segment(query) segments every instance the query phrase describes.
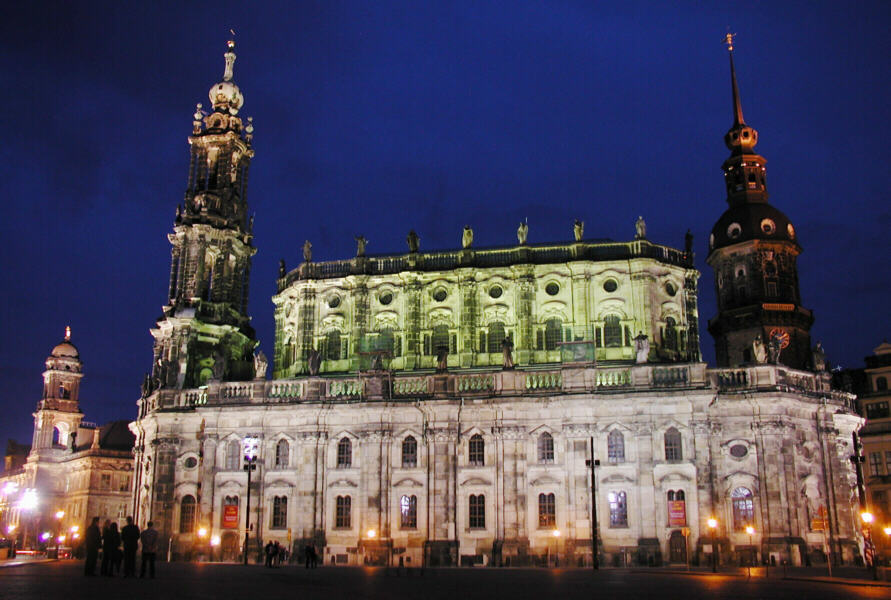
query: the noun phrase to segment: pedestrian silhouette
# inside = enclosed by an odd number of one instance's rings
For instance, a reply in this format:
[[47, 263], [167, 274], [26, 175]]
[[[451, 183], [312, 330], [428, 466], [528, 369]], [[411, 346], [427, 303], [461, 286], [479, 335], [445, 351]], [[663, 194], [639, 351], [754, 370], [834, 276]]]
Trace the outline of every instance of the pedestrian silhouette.
[[136, 569], [136, 555], [140, 534], [140, 530], [133, 522], [133, 518], [128, 516], [127, 519], [127, 525], [122, 528], [121, 533], [121, 538], [123, 545], [124, 573], [124, 577], [134, 577]]
[[140, 535], [140, 539], [142, 546], [142, 552], [141, 571], [140, 578], [145, 577], [147, 565], [149, 567], [151, 579], [155, 577], [155, 565], [157, 546], [158, 532], [153, 527], [153, 522], [150, 521]]
[[85, 572], [85, 576], [95, 576], [95, 569], [99, 551], [101, 544], [101, 533], [98, 525], [99, 521], [99, 517], [94, 517], [90, 525], [86, 530], [84, 543], [86, 551]]

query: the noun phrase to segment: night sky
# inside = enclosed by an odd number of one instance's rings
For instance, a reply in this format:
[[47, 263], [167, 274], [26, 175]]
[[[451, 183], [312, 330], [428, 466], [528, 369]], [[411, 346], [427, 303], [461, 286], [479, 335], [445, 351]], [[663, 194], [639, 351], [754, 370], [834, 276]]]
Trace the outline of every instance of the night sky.
[[10, 437], [30, 443], [32, 412], [41, 395], [44, 360], [70, 323], [85, 368], [80, 405], [90, 422], [134, 418], [142, 374], [151, 367], [152, 327], [166, 299], [174, 209], [185, 193], [192, 114], [222, 73], [229, 28], [237, 30], [235, 78], [246, 99], [241, 116], [253, 116], [256, 129], [248, 200], [256, 219], [250, 310], [265, 354], [273, 357], [272, 301], [279, 258], [296, 268], [304, 239], [312, 240], [315, 260], [350, 258], [359, 233], [369, 238], [368, 253], [404, 252], [408, 229], [419, 231], [422, 250], [457, 247], [465, 223], [475, 228], [475, 246], [514, 244], [517, 223], [528, 217], [530, 243], [572, 240], [572, 219], [584, 219], [586, 236], [630, 240], [638, 214], [646, 217], [649, 239], [682, 248], [686, 229], [695, 233], [696, 265], [702, 271], [700, 305], [704, 356], [713, 363], [713, 347], [704, 325], [715, 313], [712, 273], [705, 262], [708, 232], [726, 207], [721, 163], [729, 155], [722, 138], [732, 122], [727, 52], [721, 41], [729, 24], [737, 36], [735, 56], [746, 122], [760, 131], [759, 152], [768, 159], [769, 201], [791, 217], [804, 250], [799, 266], [803, 304], [815, 311], [814, 341], [822, 340], [832, 363], [855, 368], [889, 333], [889, 269], [888, 116], [891, 3], [744, 2], [708, 9], [693, 4], [567, 1], [375, 2], [226, 3], [164, 3], [20, 2], [6, 7], [0, 27], [0, 83], [2, 87], [0, 179], [3, 301], [0, 322], [0, 444]]

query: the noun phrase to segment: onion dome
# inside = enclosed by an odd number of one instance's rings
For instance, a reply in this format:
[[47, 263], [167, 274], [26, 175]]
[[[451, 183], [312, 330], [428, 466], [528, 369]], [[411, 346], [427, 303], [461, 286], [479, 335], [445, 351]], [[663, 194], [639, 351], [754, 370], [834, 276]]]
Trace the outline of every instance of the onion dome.
[[230, 40], [228, 43], [228, 51], [224, 54], [225, 62], [224, 76], [222, 81], [213, 85], [209, 91], [208, 96], [213, 107], [216, 111], [223, 112], [227, 112], [232, 115], [236, 115], [245, 102], [239, 88], [233, 81], [233, 69], [236, 56], [234, 52], [235, 42]]
[[768, 203], [737, 204], [726, 210], [713, 227], [709, 242], [709, 250], [712, 251], [741, 242], [755, 239], [769, 241], [783, 241], [798, 244], [795, 229], [788, 217], [781, 211]]

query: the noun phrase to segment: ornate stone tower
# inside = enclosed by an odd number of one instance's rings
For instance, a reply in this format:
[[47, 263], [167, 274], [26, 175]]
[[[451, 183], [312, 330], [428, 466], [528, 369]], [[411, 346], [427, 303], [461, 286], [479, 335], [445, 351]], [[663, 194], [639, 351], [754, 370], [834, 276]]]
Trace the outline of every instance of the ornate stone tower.
[[214, 110], [207, 115], [198, 103], [190, 138], [191, 158], [184, 206], [177, 207], [174, 232], [168, 235], [172, 248], [168, 301], [152, 334], [155, 339], [152, 387], [199, 387], [209, 379], [242, 380], [254, 377], [252, 353], [257, 343], [247, 310], [251, 258], [256, 251], [252, 244], [252, 218], [248, 219], [247, 189], [250, 160], [254, 154], [251, 144], [253, 129], [250, 117], [245, 127], [238, 114], [245, 100], [233, 80], [234, 42], [229, 41], [223, 79], [211, 87], [208, 94]]
[[35, 420], [31, 455], [35, 461], [38, 456], [49, 450], [63, 449], [71, 446], [72, 436], [76, 433], [83, 416], [79, 408], [79, 387], [83, 372], [78, 350], [70, 340], [71, 336], [70, 327], [66, 327], [65, 339], [54, 347], [50, 355], [46, 360], [46, 369], [43, 374], [44, 384], [42, 397], [33, 416]]
[[[803, 369], [810, 368], [810, 330], [813, 320], [811, 311], [801, 306], [796, 261], [801, 251], [794, 228], [787, 216], [767, 203], [766, 159], [753, 151], [758, 139], [758, 132], [746, 124], [743, 117], [733, 59], [732, 35], [728, 34], [727, 40], [730, 56], [734, 122], [724, 139], [731, 153], [723, 165], [729, 207], [714, 225], [709, 241], [710, 251], [707, 262], [715, 271], [718, 315], [709, 321], [709, 330], [715, 339], [717, 364], [723, 367], [768, 360]], [[760, 336], [764, 350], [755, 340]]]

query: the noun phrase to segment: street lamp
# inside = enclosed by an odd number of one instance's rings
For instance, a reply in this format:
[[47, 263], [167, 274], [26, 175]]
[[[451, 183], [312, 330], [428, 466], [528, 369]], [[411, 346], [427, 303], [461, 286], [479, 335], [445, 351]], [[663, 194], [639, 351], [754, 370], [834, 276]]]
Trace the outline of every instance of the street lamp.
[[213, 562], [216, 549], [221, 543], [221, 539], [219, 535], [212, 535], [210, 539], [211, 553], [211, 560]]
[[592, 568], [596, 571], [599, 567], [599, 563], [597, 549], [597, 543], [598, 533], [596, 507], [596, 490], [595, 467], [600, 465], [600, 460], [594, 459], [594, 438], [590, 436], [589, 441], [591, 458], [586, 460], [586, 466], [590, 467], [591, 475], [591, 520], [592, 542]]
[[373, 539], [375, 538], [377, 534], [376, 530], [372, 529], [369, 529], [366, 534], [368, 539]]
[[713, 573], [716, 573], [717, 565], [717, 557], [716, 534], [716, 528], [718, 523], [715, 518], [712, 517], [707, 520], [707, 525], [711, 532], [712, 544], [712, 567]]
[[755, 532], [754, 528], [750, 525], [746, 526], [745, 530], [749, 537], [750, 542], [750, 546], [752, 550], [752, 556], [749, 563], [748, 570], [748, 578], [752, 577], [751, 576], [751, 565], [754, 561], [755, 555], [755, 551], [752, 539]]
[[863, 511], [860, 516], [864, 524], [865, 554], [868, 552], [870, 556], [870, 562], [874, 580], [878, 580], [878, 574], [877, 570], [875, 545], [872, 538], [872, 524], [874, 521], [874, 515], [867, 511]]
[[256, 470], [257, 452], [259, 444], [259, 440], [254, 437], [246, 437], [243, 442], [244, 448], [244, 454], [243, 458], [244, 464], [243, 469], [247, 474], [247, 488], [246, 501], [245, 524], [245, 534], [243, 564], [248, 565], [249, 540], [250, 522], [250, 492], [252, 471]]
[[54, 515], [57, 521], [56, 528], [57, 541], [56, 546], [56, 558], [59, 558], [59, 553], [60, 543], [59, 538], [64, 539], [64, 536], [62, 536], [62, 531], [61, 522], [65, 515], [65, 511], [59, 509]]

